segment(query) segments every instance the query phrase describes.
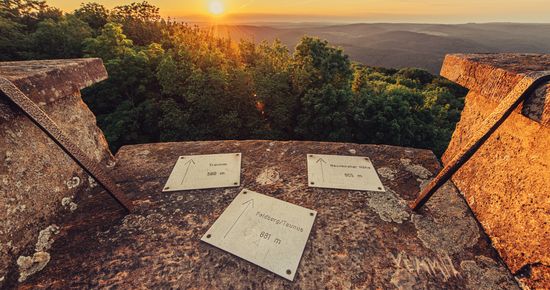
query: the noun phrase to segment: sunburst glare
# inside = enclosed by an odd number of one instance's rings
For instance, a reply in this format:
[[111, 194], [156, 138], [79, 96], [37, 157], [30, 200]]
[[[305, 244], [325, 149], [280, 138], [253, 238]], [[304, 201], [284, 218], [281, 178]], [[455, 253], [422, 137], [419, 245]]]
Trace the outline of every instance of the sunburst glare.
[[225, 9], [223, 3], [220, 1], [214, 0], [209, 2], [208, 7], [209, 12], [213, 15], [218, 16], [223, 14]]

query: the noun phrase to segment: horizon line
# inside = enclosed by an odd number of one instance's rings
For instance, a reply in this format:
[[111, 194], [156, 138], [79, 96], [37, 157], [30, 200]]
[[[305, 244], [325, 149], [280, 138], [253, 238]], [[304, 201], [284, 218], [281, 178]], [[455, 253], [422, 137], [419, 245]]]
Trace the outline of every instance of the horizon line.
[[279, 21], [275, 20], [226, 20], [222, 21], [200, 20], [186, 20], [184, 16], [178, 17], [165, 17], [165, 20], [169, 20], [192, 24], [198, 24], [196, 23], [207, 24], [225, 25], [238, 24], [321, 24], [325, 25], [340, 24], [344, 25], [363, 24], [400, 24], [423, 25], [469, 25], [473, 24], [477, 25], [498, 24], [507, 24], [530, 25], [550, 25], [550, 22], [531, 22], [509, 21], [490, 21], [484, 22], [480, 21], [478, 22], [474, 21], [462, 22], [437, 22], [421, 21], [417, 22], [411, 21], [352, 21], [335, 20], [329, 21], [317, 21], [311, 20], [301, 21], [283, 20]]

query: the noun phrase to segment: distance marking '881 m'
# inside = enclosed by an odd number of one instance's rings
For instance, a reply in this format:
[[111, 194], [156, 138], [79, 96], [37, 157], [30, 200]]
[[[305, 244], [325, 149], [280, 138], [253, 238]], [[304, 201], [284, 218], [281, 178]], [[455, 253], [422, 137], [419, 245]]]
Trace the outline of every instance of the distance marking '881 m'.
[[[260, 238], [267, 239], [265, 240], [270, 240], [271, 236], [271, 234], [263, 231], [260, 234]], [[280, 238], [275, 238], [274, 243], [279, 245], [280, 243], [281, 245], [282, 240], [278, 239]]]

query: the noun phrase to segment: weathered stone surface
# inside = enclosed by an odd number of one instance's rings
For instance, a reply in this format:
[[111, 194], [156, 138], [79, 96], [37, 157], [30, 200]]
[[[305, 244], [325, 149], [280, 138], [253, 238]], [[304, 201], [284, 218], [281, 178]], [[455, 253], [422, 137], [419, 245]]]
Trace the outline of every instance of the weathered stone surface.
[[[0, 221], [0, 289], [8, 280], [8, 276], [15, 280], [19, 279], [17, 273], [21, 270], [25, 277], [39, 271], [49, 260], [45, 247], [38, 247], [37, 242], [43, 241], [46, 232], [39, 233], [77, 208], [80, 197], [77, 193], [90, 186], [87, 175], [35, 125], [0, 94]], [[41, 106], [67, 135], [71, 137], [80, 148], [96, 161], [105, 164], [112, 161], [112, 157], [103, 134], [96, 125], [95, 117], [81, 99], [79, 89], [107, 77], [100, 59], [83, 60], [73, 60], [14, 62], [0, 62], [0, 75], [11, 80]], [[71, 200], [66, 205], [63, 198]]]
[[78, 92], [82, 89], [107, 78], [107, 73], [100, 58], [89, 58], [87, 59], [73, 59], [7, 62], [0, 62], [0, 75], [10, 80], [31, 99], [41, 106], [55, 101]]
[[[525, 285], [534, 288], [550, 288], [550, 150], [549, 101], [547, 84], [533, 94], [528, 101], [530, 108], [513, 113], [481, 148], [470, 161], [466, 163], [454, 177], [453, 181], [465, 196], [470, 206], [490, 237], [493, 244], [509, 267]], [[550, 55], [513, 54], [451, 55], [446, 58], [442, 71], [442, 75], [470, 89], [461, 118], [448, 148], [443, 157], [443, 163], [447, 162], [469, 138], [471, 132], [476, 130], [484, 119], [494, 110], [498, 103], [527, 72], [542, 71], [550, 71]]]
[[[489, 101], [498, 102], [504, 98], [513, 88], [527, 73], [540, 72], [546, 72], [550, 75], [550, 54], [513, 54], [451, 54], [446, 56], [444, 62], [441, 72], [441, 75], [467, 88], [472, 92], [482, 95]], [[518, 109], [523, 115], [545, 126], [550, 126], [550, 84], [547, 83], [530, 96], [526, 102]]]
[[[106, 287], [130, 289], [143, 288], [153, 289], [180, 288], [207, 289], [317, 289], [322, 288], [393, 289], [517, 289], [518, 285], [498, 257], [455, 187], [449, 184], [439, 191], [419, 214], [413, 214], [405, 204], [417, 195], [421, 184], [440, 168], [438, 161], [430, 151], [386, 146], [308, 142], [233, 141], [212, 141], [124, 146], [116, 156], [116, 166], [111, 170], [114, 177], [135, 201], [136, 213], [125, 216], [116, 203], [97, 188], [93, 198], [80, 203], [74, 219], [63, 226], [50, 252], [51, 260], [43, 270], [18, 286], [23, 289], [50, 288], [97, 288]], [[318, 214], [294, 282], [290, 282], [256, 266], [200, 241], [201, 237], [243, 187], [315, 210]], [[238, 188], [162, 193], [162, 188], [178, 156], [192, 154], [206, 154], [242, 152], [242, 187]], [[309, 188], [307, 184], [306, 153], [355, 155], [369, 156], [375, 166], [382, 171], [381, 179], [388, 191], [384, 193]]]

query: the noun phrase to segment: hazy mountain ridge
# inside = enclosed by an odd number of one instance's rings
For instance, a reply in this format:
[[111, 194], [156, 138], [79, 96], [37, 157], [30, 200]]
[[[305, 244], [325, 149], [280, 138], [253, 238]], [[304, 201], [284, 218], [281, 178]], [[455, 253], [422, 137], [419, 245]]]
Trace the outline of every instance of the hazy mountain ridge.
[[277, 38], [293, 49], [303, 35], [316, 36], [327, 40], [332, 44], [342, 47], [345, 51], [354, 60], [368, 65], [399, 68], [412, 66], [426, 69], [434, 73], [438, 73], [445, 54], [450, 53], [516, 52], [539, 53], [550, 53], [550, 24], [491, 23], [481, 24], [413, 24], [390, 23], [319, 25], [315, 26], [304, 24], [264, 26], [260, 24], [252, 25], [220, 25], [215, 28], [218, 34], [222, 36], [230, 36], [234, 39], [251, 39], [257, 42], [265, 40], [270, 41]]

